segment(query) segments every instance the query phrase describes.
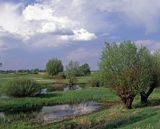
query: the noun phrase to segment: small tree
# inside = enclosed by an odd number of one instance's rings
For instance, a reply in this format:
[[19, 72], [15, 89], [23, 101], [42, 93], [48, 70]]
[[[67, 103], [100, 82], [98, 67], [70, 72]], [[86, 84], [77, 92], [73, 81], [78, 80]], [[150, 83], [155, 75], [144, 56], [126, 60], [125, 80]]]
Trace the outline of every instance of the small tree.
[[49, 76], [54, 77], [52, 76], [59, 74], [57, 73], [63, 72], [63, 65], [61, 61], [62, 60], [55, 59], [51, 59], [51, 61], [50, 59], [46, 65], [46, 71], [47, 71]]
[[66, 76], [69, 80], [69, 84], [70, 88], [74, 87], [72, 86], [76, 84], [76, 77], [78, 73], [78, 70], [79, 66], [78, 62], [75, 61], [75, 62], [71, 60], [66, 67]]
[[141, 97], [141, 103], [142, 105], [146, 105], [148, 102], [148, 98], [154, 90], [155, 88], [159, 86], [160, 82], [160, 51], [158, 51], [156, 52], [151, 55], [152, 61], [152, 76], [153, 80], [150, 86], [145, 90], [140, 93]]
[[100, 65], [100, 73], [101, 79], [103, 84], [106, 84], [106, 86], [110, 86], [116, 93], [121, 99], [124, 104], [126, 108], [130, 109], [132, 107], [132, 103], [136, 95], [141, 92], [148, 87], [151, 83], [151, 69], [150, 71], [151, 66], [151, 62], [149, 53], [147, 49], [143, 47], [139, 49], [137, 48], [135, 44], [129, 41], [118, 44], [108, 44], [107, 42], [102, 54]]
[[80, 66], [79, 67], [79, 73], [81, 76], [90, 75], [90, 73], [91, 73], [89, 64], [86, 63]]
[[73, 61], [71, 60], [66, 67], [66, 74], [68, 78], [71, 76], [77, 76], [77, 75], [79, 71], [78, 72], [79, 68], [79, 63], [77, 61]]

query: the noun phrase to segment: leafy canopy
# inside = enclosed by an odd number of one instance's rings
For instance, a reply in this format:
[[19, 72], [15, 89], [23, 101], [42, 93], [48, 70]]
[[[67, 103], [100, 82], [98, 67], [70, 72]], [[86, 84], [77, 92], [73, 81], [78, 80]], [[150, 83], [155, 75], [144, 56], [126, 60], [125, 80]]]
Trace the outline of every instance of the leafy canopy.
[[151, 71], [151, 67], [152, 63], [150, 54], [148, 50], [145, 47], [137, 48], [135, 44], [129, 41], [126, 41], [119, 44], [112, 44], [106, 43], [102, 53], [100, 65], [100, 71], [101, 81], [107, 86], [111, 86], [116, 92], [120, 97], [122, 94], [129, 96], [134, 96], [138, 93], [139, 93], [145, 89], [151, 84], [152, 80]]
[[54, 77], [52, 76], [59, 74], [57, 73], [63, 72], [63, 65], [61, 61], [62, 60], [59, 60], [56, 58], [54, 59], [49, 60], [47, 64], [46, 65], [46, 71], [48, 72], [49, 76], [51, 76]]

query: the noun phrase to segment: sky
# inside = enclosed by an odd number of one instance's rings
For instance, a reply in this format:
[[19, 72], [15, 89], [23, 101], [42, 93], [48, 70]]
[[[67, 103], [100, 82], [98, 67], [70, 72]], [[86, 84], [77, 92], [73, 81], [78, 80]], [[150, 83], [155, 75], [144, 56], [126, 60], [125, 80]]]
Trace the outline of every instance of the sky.
[[88, 63], [93, 70], [97, 69], [103, 47], [104, 47], [104, 42], [121, 42], [125, 40], [130, 40], [134, 42], [138, 45], [146, 46], [151, 51], [160, 50], [160, 12], [159, 14], [160, 6], [160, 0], [86, 0], [0, 0], [0, 60], [3, 64], [2, 70], [11, 69], [28, 69], [37, 68], [44, 69], [46, 64], [49, 59], [56, 58], [61, 59], [65, 66], [70, 60], [77, 61], [81, 64]]

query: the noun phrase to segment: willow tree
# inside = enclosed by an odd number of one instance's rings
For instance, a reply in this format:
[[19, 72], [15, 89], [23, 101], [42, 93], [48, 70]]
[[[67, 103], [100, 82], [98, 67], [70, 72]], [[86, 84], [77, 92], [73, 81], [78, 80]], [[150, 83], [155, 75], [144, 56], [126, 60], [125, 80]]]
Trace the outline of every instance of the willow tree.
[[72, 89], [74, 85], [75, 85], [77, 81], [76, 77], [79, 73], [78, 74], [79, 64], [77, 61], [73, 61], [71, 60], [66, 67], [66, 76], [68, 80], [69, 78], [69, 88]]
[[154, 89], [160, 85], [160, 51], [158, 51], [154, 52], [151, 56], [152, 62], [152, 72], [151, 70], [152, 74], [152, 78], [153, 78], [151, 85], [146, 89], [140, 93], [141, 97], [141, 103], [142, 105], [146, 105], [148, 103], [148, 99], [151, 94], [154, 90]]
[[101, 81], [107, 86], [111, 87], [120, 98], [124, 104], [126, 108], [130, 109], [131, 107], [132, 109], [132, 103], [136, 95], [140, 93], [150, 85], [152, 81], [151, 70], [151, 60], [149, 51], [144, 47], [138, 48], [137, 48], [135, 44], [129, 41], [125, 41], [119, 44], [112, 44], [106, 43], [102, 53], [100, 65], [100, 73]]

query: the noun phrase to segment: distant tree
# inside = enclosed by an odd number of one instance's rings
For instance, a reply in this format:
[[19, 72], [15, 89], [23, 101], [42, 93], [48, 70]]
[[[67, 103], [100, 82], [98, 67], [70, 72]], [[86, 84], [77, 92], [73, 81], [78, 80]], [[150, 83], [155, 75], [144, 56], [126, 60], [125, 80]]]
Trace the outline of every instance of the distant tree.
[[79, 65], [79, 63], [75, 61], [73, 61], [71, 60], [66, 67], [66, 76], [69, 80], [69, 84], [72, 88], [73, 84], [74, 86], [76, 82], [76, 77], [78, 73]]
[[52, 76], [59, 74], [57, 73], [63, 72], [63, 65], [61, 61], [62, 60], [59, 60], [55, 58], [56, 59], [53, 59], [49, 60], [47, 64], [46, 65], [46, 71], [47, 71], [49, 76], [54, 77]]
[[103, 50], [100, 65], [100, 74], [101, 80], [106, 86], [110, 86], [116, 93], [121, 99], [125, 106], [125, 107], [129, 109], [132, 108], [132, 103], [134, 99], [135, 96], [140, 93], [145, 89], [149, 87], [152, 81], [151, 70], [151, 60], [149, 51], [144, 47], [138, 49], [135, 44], [130, 42], [131, 41], [126, 41], [119, 44], [112, 44], [106, 43], [106, 44]]
[[32, 70], [32, 71], [33, 74], [37, 74], [41, 71], [37, 68], [36, 68]]
[[148, 102], [148, 98], [154, 90], [154, 89], [160, 85], [160, 51], [157, 51], [151, 55], [152, 61], [152, 77], [153, 79], [151, 85], [145, 90], [140, 93], [141, 97], [141, 103], [142, 105], [146, 105]]
[[77, 61], [73, 61], [71, 60], [66, 67], [66, 73], [67, 77], [72, 76], [77, 76], [77, 75], [79, 71], [78, 72], [79, 68], [79, 63]]
[[80, 66], [79, 67], [79, 72], [80, 76], [83, 76], [88, 75], [92, 72], [90, 70], [90, 66], [86, 63]]

